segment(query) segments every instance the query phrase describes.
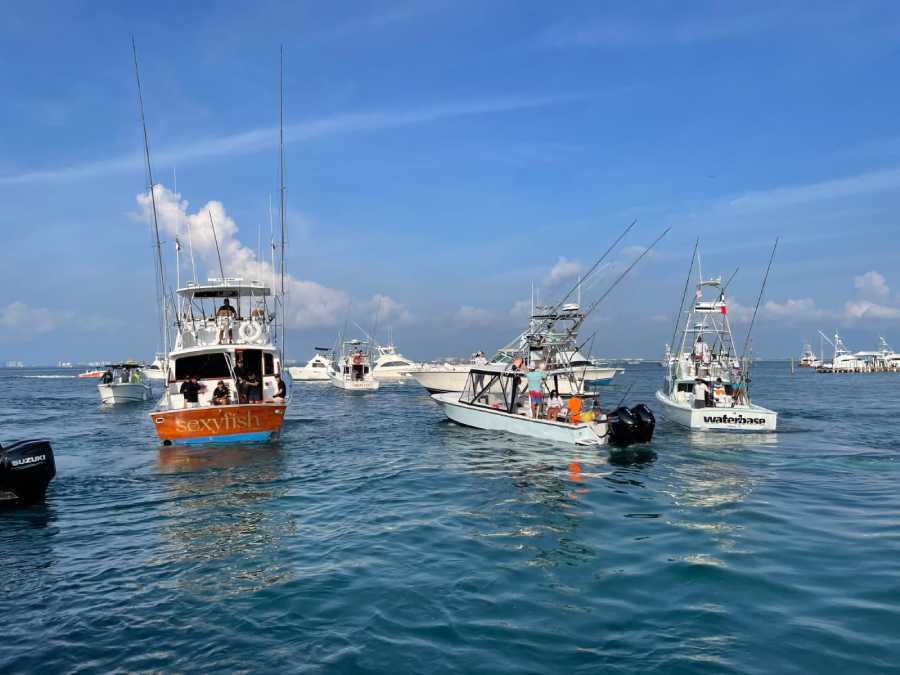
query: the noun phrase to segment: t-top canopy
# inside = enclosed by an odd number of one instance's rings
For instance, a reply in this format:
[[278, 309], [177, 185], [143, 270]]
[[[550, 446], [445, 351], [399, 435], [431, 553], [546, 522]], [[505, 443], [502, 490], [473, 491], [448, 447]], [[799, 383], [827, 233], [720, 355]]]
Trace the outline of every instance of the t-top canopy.
[[206, 283], [200, 284], [189, 282], [187, 286], [177, 290], [178, 295], [199, 298], [218, 298], [255, 297], [262, 297], [271, 295], [271, 290], [260, 281], [245, 281], [241, 278], [209, 278]]

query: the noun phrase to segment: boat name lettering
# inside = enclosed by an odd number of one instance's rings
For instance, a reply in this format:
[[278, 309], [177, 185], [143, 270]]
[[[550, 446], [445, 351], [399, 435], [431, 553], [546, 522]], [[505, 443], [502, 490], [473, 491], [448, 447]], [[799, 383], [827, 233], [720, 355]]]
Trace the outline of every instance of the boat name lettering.
[[45, 454], [38, 455], [32, 456], [17, 460], [12, 460], [11, 465], [13, 467], [17, 467], [40, 462], [47, 460]]
[[705, 414], [703, 418], [705, 423], [743, 424], [765, 424], [766, 420], [763, 418], [745, 417], [741, 414], [734, 416], [730, 416], [726, 414], [719, 416], [706, 416]]
[[258, 428], [260, 424], [259, 417], [248, 410], [244, 416], [232, 413], [227, 413], [220, 417], [206, 418], [188, 420], [176, 419], [175, 426], [178, 432], [196, 433], [204, 430], [213, 433], [225, 432], [240, 429]]

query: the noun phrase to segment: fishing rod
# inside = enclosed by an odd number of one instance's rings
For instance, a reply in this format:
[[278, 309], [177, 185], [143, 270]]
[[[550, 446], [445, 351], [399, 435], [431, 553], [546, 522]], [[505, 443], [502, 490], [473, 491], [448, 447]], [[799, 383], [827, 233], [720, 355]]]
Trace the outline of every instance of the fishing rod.
[[610, 286], [605, 293], [593, 302], [585, 313], [585, 318], [593, 312], [596, 308], [615, 288], [636, 265], [644, 257], [660, 242], [671, 229], [670, 227], [664, 230], [652, 243], [649, 247], [644, 250], [617, 278]]
[[746, 365], [745, 359], [747, 354], [747, 350], [749, 345], [752, 331], [764, 291], [780, 238], [776, 237], [760, 290], [746, 338], [741, 358], [741, 362], [745, 363], [744, 374], [745, 381], [749, 381], [749, 369]]
[[729, 278], [726, 283], [722, 288], [722, 293], [724, 294], [727, 289], [730, 285], [733, 280], [740, 269], [740, 266], [738, 266]]
[[[675, 339], [677, 335], [678, 326], [684, 306], [687, 290], [688, 289], [693, 268], [697, 255], [700, 240], [698, 236], [695, 242], [688, 274], [686, 278], [680, 306], [675, 318], [672, 339], [670, 343], [671, 347], [670, 351], [675, 349]], [[667, 369], [669, 365], [667, 362]]]
[[280, 55], [279, 90], [280, 94], [279, 103], [279, 154], [280, 204], [280, 228], [281, 232], [280, 251], [280, 299], [282, 319], [280, 348], [282, 362], [284, 358], [286, 343], [286, 313], [285, 290], [285, 173], [284, 146], [284, 48], [283, 43], [280, 47]]
[[209, 219], [214, 239], [220, 271], [222, 282], [224, 285], [225, 281], [225, 276], [218, 242], [213, 218], [210, 210], [208, 210]]
[[[155, 260], [157, 268], [157, 274], [155, 278], [157, 289], [157, 300], [159, 305], [162, 339], [164, 351], [168, 357], [168, 331], [166, 299], [166, 283], [159, 229], [157, 204], [156, 203], [149, 144], [149, 136], [146, 122], [136, 46], [134, 35], [132, 35], [132, 47], [141, 123], [143, 132], [145, 168], [148, 180], [151, 202], [155, 243]], [[166, 367], [169, 362], [166, 358]]]
[[621, 407], [628, 395], [632, 389], [636, 381], [636, 380], [637, 379], [633, 380], [632, 381], [620, 400], [617, 406], [615, 407]]
[[[557, 304], [552, 307], [551, 316], [555, 316], [561, 308], [574, 292], [579, 289], [586, 279], [590, 277], [603, 261], [630, 231], [636, 223], [638, 219], [634, 219], [614, 241], [608, 248], [592, 266], [586, 274], [580, 276], [579, 280]], [[555, 320], [552, 318], [544, 320], [551, 325]], [[543, 323], [540, 328], [544, 329]]]

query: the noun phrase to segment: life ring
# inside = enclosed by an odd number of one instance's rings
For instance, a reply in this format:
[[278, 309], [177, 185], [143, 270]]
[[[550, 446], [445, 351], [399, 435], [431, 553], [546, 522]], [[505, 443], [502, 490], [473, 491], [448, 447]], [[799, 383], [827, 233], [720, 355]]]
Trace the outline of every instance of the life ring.
[[250, 343], [256, 343], [262, 335], [262, 326], [258, 323], [254, 321], [243, 322], [239, 330], [239, 334], [244, 341]]
[[362, 363], [362, 356], [357, 354], [352, 356], [352, 364], [355, 365], [361, 365]]

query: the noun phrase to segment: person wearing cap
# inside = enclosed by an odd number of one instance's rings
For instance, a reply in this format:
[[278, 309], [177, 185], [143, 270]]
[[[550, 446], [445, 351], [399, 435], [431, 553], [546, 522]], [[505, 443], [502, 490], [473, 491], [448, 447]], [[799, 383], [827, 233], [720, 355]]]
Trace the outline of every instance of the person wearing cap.
[[212, 399], [212, 405], [228, 405], [230, 398], [230, 392], [228, 387], [223, 380], [220, 380], [213, 392]]
[[538, 418], [543, 410], [543, 397], [542, 384], [546, 374], [541, 370], [537, 370], [535, 364], [529, 364], [526, 376], [530, 405], [531, 403], [531, 417]]

